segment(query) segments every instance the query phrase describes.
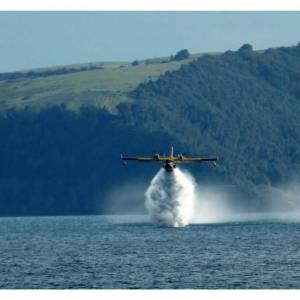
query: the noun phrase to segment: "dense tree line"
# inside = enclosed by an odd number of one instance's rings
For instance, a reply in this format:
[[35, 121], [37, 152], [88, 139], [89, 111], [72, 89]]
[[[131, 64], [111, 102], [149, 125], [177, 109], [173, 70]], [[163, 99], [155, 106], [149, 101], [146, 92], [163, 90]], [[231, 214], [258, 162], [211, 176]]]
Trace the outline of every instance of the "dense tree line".
[[152, 155], [155, 149], [153, 145], [161, 145], [165, 139], [164, 134], [152, 136], [135, 128], [127, 128], [120, 124], [118, 120], [105, 110], [89, 107], [83, 107], [78, 114], [68, 110], [63, 106], [55, 106], [34, 113], [30, 109], [22, 110], [10, 110], [0, 117], [0, 157], [1, 161], [0, 174], [0, 215], [30, 215], [83, 214], [104, 213], [106, 205], [105, 200], [108, 192], [130, 178], [147, 177], [149, 181], [156, 169], [150, 167], [133, 165], [124, 169], [119, 159], [121, 153], [133, 154], [137, 155], [141, 153]]
[[166, 152], [171, 143], [176, 149], [190, 154], [219, 156], [220, 162], [218, 169], [207, 166], [190, 166], [195, 176], [201, 181], [230, 184], [248, 196], [250, 207], [260, 207], [267, 205], [260, 196], [266, 187], [283, 184], [299, 173], [300, 165], [300, 46], [272, 49], [261, 52], [253, 51], [251, 45], [245, 45], [235, 52], [228, 51], [221, 55], [205, 55], [173, 72], [168, 72], [157, 80], [143, 83], [129, 95], [137, 100], [131, 103], [123, 103], [118, 106], [118, 115], [112, 115], [105, 110], [93, 107], [82, 107], [79, 112], [71, 112], [63, 106], [50, 107], [34, 113], [30, 108], [22, 110], [8, 110], [0, 116], [0, 215], [37, 215], [102, 213], [106, 211], [107, 192], [132, 178], [144, 178], [148, 182], [158, 169], [156, 165], [131, 164], [127, 169], [121, 166], [119, 158], [121, 153], [136, 155], [142, 154], [151, 155], [156, 151]]

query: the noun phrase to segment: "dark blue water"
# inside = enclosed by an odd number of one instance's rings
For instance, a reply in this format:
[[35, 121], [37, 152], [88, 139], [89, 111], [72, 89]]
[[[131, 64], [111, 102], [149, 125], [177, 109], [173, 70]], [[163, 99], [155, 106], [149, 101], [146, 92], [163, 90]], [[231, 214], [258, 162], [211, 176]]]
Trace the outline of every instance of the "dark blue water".
[[0, 288], [173, 288], [300, 288], [300, 244], [299, 239], [300, 223], [266, 222], [259, 222], [193, 225], [183, 228], [164, 228], [148, 223], [146, 217], [119, 217], [88, 216], [90, 217], [43, 217], [21, 218], [0, 218]]

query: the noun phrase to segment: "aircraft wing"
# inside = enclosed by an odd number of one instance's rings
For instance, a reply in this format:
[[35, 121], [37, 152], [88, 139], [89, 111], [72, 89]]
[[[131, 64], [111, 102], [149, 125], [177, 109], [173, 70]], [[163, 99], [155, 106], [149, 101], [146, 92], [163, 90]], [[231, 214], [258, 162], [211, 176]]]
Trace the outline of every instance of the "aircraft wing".
[[154, 158], [148, 157], [125, 157], [121, 156], [121, 158], [123, 161], [127, 161], [132, 160], [143, 162], [151, 162], [160, 161]]
[[211, 162], [216, 163], [218, 159], [216, 158], [197, 158], [183, 157], [181, 158], [179, 157], [175, 159], [176, 163], [196, 163], [207, 162]]

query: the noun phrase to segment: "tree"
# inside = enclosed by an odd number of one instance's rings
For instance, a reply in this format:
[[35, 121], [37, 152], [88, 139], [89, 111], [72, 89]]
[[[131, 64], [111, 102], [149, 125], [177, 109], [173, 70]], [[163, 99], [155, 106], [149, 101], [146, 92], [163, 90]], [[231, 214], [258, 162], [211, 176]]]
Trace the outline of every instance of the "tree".
[[134, 60], [132, 63], [132, 66], [138, 66], [139, 65], [139, 61], [138, 60]]
[[174, 57], [174, 60], [176, 61], [185, 60], [183, 59], [188, 59], [190, 56], [190, 54], [188, 50], [187, 49], [183, 49], [178, 52], [177, 53]]
[[251, 44], [245, 44], [241, 46], [238, 51], [241, 52], [246, 52], [253, 51], [253, 48]]

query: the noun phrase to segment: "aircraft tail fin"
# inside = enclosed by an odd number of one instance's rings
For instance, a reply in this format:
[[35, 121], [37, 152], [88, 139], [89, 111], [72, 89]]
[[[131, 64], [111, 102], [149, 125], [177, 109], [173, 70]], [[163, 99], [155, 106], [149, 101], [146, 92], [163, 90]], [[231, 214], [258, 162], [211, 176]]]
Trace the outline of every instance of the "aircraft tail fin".
[[174, 157], [174, 150], [172, 145], [170, 148], [170, 157]]

